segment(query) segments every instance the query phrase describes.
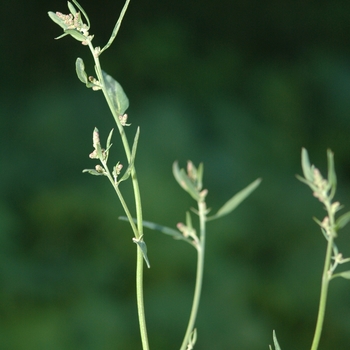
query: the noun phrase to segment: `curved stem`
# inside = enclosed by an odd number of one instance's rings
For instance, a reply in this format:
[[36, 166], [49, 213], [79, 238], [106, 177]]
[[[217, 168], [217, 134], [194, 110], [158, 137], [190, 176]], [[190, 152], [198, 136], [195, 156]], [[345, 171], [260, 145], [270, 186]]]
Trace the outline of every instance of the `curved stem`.
[[198, 211], [200, 223], [200, 238], [197, 247], [197, 260], [196, 279], [194, 295], [191, 312], [187, 328], [180, 350], [186, 350], [192, 333], [194, 329], [196, 319], [198, 311], [200, 299], [203, 280], [204, 265], [205, 249], [206, 217], [206, 203], [201, 201], [197, 203], [199, 209]]

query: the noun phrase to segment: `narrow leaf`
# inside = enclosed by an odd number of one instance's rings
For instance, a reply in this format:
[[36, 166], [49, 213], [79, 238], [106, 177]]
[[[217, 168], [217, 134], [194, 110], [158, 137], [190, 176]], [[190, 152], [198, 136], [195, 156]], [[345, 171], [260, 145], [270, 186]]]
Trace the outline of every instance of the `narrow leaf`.
[[94, 169], [85, 169], [81, 172], [85, 173], [88, 172], [89, 174], [98, 176], [102, 175], [106, 175], [103, 173], [99, 172]]
[[51, 12], [48, 12], [49, 17], [64, 30], [66, 30], [68, 26], [67, 26], [61, 18], [56, 15], [56, 13], [49, 11]]
[[100, 54], [104, 51], [110, 47], [117, 35], [122, 22], [124, 16], [128, 7], [130, 0], [126, 0], [116, 24], [113, 30], [110, 38], [107, 43], [101, 50], [99, 54]]
[[327, 152], [328, 166], [328, 182], [330, 186], [331, 190], [330, 196], [332, 199], [336, 191], [337, 180], [336, 175], [334, 164], [334, 153], [330, 150], [328, 148]]
[[274, 329], [273, 332], [273, 340], [275, 348], [275, 350], [281, 350], [280, 346], [279, 345], [275, 331]]
[[190, 194], [194, 200], [199, 201], [200, 197], [199, 192], [195, 186], [195, 185], [189, 178], [184, 169], [180, 169], [178, 165], [178, 162], [174, 162], [173, 165], [173, 174], [176, 180], [182, 188]]
[[85, 18], [87, 22], [86, 25], [87, 23], [88, 28], [90, 28], [90, 22], [88, 17], [86, 13], [80, 4], [75, 0], [73, 0], [74, 3], [78, 8]]
[[190, 229], [192, 230], [193, 229], [192, 220], [190, 213], [190, 212], [187, 211], [186, 214], [186, 226]]
[[110, 98], [116, 111], [119, 116], [123, 115], [129, 106], [129, 101], [121, 85], [113, 78], [109, 75], [103, 71], [102, 72], [102, 73], [108, 95]]
[[69, 34], [70, 35], [75, 39], [79, 41], [85, 41], [86, 39], [86, 37], [81, 33], [77, 30], [75, 29], [66, 29], [65, 32], [65, 34]]
[[55, 40], [61, 39], [62, 38], [68, 35], [69, 34], [65, 33], [55, 38]]
[[261, 182], [261, 179], [259, 178], [242, 190], [235, 195], [220, 208], [216, 214], [212, 216], [207, 218], [207, 221], [213, 220], [228, 214], [231, 212], [245, 199], [258, 187]]
[[87, 75], [85, 71], [85, 67], [84, 63], [82, 59], [78, 57], [76, 61], [76, 72], [79, 79], [79, 80], [85, 84], [89, 81], [88, 80]]
[[148, 268], [150, 268], [150, 264], [147, 255], [147, 247], [145, 242], [141, 239], [139, 240], [135, 238], [133, 238], [133, 242], [136, 243], [141, 250], [143, 257], [146, 263]]
[[203, 185], [202, 178], [203, 180], [203, 174], [204, 168], [203, 163], [200, 163], [197, 170], [197, 189], [200, 190], [202, 189]]
[[310, 164], [308, 153], [306, 149], [304, 148], [302, 148], [301, 160], [302, 162], [302, 168], [305, 179], [311, 182], [313, 182], [313, 177], [312, 168]]
[[140, 132], [140, 128], [138, 126], [137, 131], [134, 140], [132, 148], [132, 150], [128, 167], [127, 169], [120, 180], [117, 182], [119, 183], [123, 181], [127, 180], [131, 173], [132, 169], [133, 169], [136, 156], [137, 146]]
[[337, 274], [333, 276], [333, 278], [337, 277], [341, 277], [345, 279], [350, 279], [350, 271], [343, 271], [345, 272], [337, 273]]
[[336, 228], [339, 229], [343, 228], [350, 220], [350, 212], [348, 212], [344, 214], [339, 217], [336, 221]]
[[184, 186], [184, 184], [182, 178], [181, 172], [177, 161], [175, 161], [172, 168], [173, 174], [176, 180], [179, 184], [180, 186], [186, 190], [188, 189]]
[[[177, 240], [182, 240], [186, 241], [192, 245], [191, 241], [183, 236], [179, 231], [159, 224], [147, 221], [142, 221], [143, 227], [144, 227], [161, 232], [172, 237]], [[128, 218], [124, 216], [120, 217], [119, 218], [119, 219], [124, 221], [128, 221]], [[138, 221], [135, 219], [132, 220], [136, 223]]]
[[68, 3], [67, 1], [68, 7], [70, 11], [70, 12], [74, 17], [77, 12], [75, 8], [72, 3], [68, 1]]
[[114, 129], [112, 129], [109, 134], [106, 145], [106, 150], [108, 150], [111, 146], [111, 140], [113, 133]]

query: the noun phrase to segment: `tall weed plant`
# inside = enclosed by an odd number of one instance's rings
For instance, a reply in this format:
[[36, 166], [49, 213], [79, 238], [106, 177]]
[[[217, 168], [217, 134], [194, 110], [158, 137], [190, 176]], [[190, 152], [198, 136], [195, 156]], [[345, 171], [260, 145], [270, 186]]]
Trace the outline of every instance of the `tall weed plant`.
[[[93, 91], [102, 92], [116, 125], [118, 136], [121, 140], [127, 161], [126, 165], [116, 161], [111, 161], [109, 156], [114, 150], [112, 140], [114, 133], [113, 128], [108, 135], [101, 135], [96, 127], [92, 133], [92, 150], [89, 157], [96, 162], [94, 168], [82, 170], [84, 173], [107, 178], [121, 203], [124, 213], [120, 218], [128, 222], [130, 226], [131, 242], [135, 243], [136, 255], [136, 300], [142, 349], [146, 350], [150, 349], [147, 331], [147, 318], [145, 313], [143, 283], [144, 267], [151, 268], [152, 258], [147, 251], [145, 228], [159, 231], [177, 240], [181, 240], [192, 246], [197, 257], [195, 285], [192, 305], [186, 331], [180, 346], [180, 350], [194, 349], [200, 329], [197, 333], [196, 322], [202, 289], [206, 246], [207, 222], [218, 219], [230, 213], [260, 185], [261, 179], [256, 180], [230, 198], [213, 214], [209, 208], [206, 199], [208, 191], [203, 184], [204, 165], [195, 166], [190, 160], [185, 168], [181, 168], [177, 161], [173, 163], [173, 175], [180, 186], [194, 201], [196, 206], [186, 211], [184, 222], [180, 222], [173, 228], [144, 220], [140, 188], [136, 170], [138, 142], [140, 137], [140, 127], [130, 136], [127, 132], [131, 125], [126, 112], [129, 106], [129, 100], [121, 85], [101, 67], [100, 57], [111, 45], [116, 38], [130, 1], [126, 1], [109, 39], [103, 47], [92, 45], [94, 35], [90, 33], [90, 20], [83, 7], [76, 1], [68, 2], [68, 14], [57, 12], [48, 12], [49, 17], [64, 30], [56, 39], [70, 36], [89, 48], [94, 61], [94, 73], [87, 73], [83, 59], [78, 57], [75, 64], [77, 77], [85, 86]], [[329, 284], [336, 277], [350, 279], [350, 270], [339, 272], [335, 271], [339, 265], [349, 262], [350, 258], [344, 258], [334, 243], [339, 231], [350, 221], [350, 211], [340, 216], [336, 215], [342, 208], [339, 202], [333, 200], [336, 192], [336, 177], [333, 154], [329, 149], [327, 153], [328, 165], [328, 175], [325, 179], [316, 167], [310, 163], [307, 151], [302, 149], [302, 165], [303, 177], [297, 176], [299, 180], [309, 186], [314, 195], [323, 205], [327, 215], [321, 220], [315, 219], [327, 243], [326, 253], [321, 283], [321, 292], [316, 327], [310, 350], [318, 349], [324, 321]], [[135, 200], [128, 204], [123, 194], [124, 181], [131, 181]], [[275, 331], [273, 331], [273, 348], [270, 344], [270, 349], [281, 350]], [[130, 238], [126, 238], [124, 244], [128, 244]]]

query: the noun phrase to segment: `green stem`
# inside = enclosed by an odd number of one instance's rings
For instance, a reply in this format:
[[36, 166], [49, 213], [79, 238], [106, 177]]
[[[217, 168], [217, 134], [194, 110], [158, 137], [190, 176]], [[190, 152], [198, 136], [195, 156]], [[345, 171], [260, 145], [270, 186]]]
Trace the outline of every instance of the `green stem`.
[[206, 218], [207, 211], [206, 210], [206, 203], [202, 201], [198, 201], [198, 209], [200, 224], [200, 238], [197, 247], [197, 262], [196, 279], [194, 295], [191, 312], [187, 328], [180, 350], [186, 350], [192, 333], [194, 329], [196, 319], [198, 312], [202, 286], [203, 280], [205, 249]]
[[[335, 232], [330, 232], [328, 238], [328, 242], [325, 260], [322, 278], [321, 290], [317, 321], [313, 340], [311, 350], [317, 350], [319, 345], [320, 340], [324, 321], [327, 300], [328, 290], [329, 284], [331, 277], [329, 272], [331, 263], [333, 243], [335, 234]], [[332, 214], [330, 206], [325, 203], [327, 209], [331, 227], [335, 226], [334, 225], [334, 215]]]
[[107, 172], [107, 176], [112, 185], [115, 190], [119, 200], [122, 206], [130, 224], [134, 233], [135, 237], [138, 237], [138, 231], [137, 227], [136, 227], [132, 216], [123, 196], [120, 190], [119, 191], [119, 186], [115, 183], [114, 179], [111, 175], [107, 165], [105, 161], [102, 161], [104, 168]]
[[[144, 305], [143, 294], [143, 257], [140, 249], [137, 245], [137, 257], [136, 280], [137, 305], [141, 338], [143, 350], [149, 350], [147, 331], [146, 325]], [[111, 100], [106, 90], [101, 67], [98, 56], [94, 54], [94, 48], [89, 40], [88, 44], [94, 58], [96, 74], [102, 87], [102, 91], [112, 114], [114, 118], [118, 128], [128, 162], [130, 164], [131, 153], [129, 144], [123, 127], [121, 123]], [[137, 231], [135, 233], [137, 239], [143, 236], [142, 213], [142, 208], [141, 199], [138, 181], [135, 167], [134, 165], [131, 171], [131, 175], [134, 193], [137, 222]]]

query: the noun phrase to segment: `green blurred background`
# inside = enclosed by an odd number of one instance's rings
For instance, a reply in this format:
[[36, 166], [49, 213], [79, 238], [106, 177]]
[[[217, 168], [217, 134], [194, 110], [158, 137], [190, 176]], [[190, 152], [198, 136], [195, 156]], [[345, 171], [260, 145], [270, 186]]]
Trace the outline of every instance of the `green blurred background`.
[[[116, 42], [101, 58], [104, 69], [122, 84], [130, 100], [128, 133], [131, 140], [139, 124], [141, 129], [137, 166], [143, 200], [145, 219], [173, 227], [184, 218], [186, 210], [194, 204], [172, 178], [171, 167], [175, 159], [183, 166], [188, 159], [205, 165], [205, 187], [209, 189], [208, 205], [216, 210], [232, 195], [258, 177], [264, 178], [258, 190], [231, 215], [208, 225], [207, 256], [202, 301], [197, 323], [199, 338], [196, 349], [267, 349], [275, 329], [283, 349], [310, 349], [317, 314], [320, 280], [326, 243], [312, 216], [323, 218], [323, 209], [307, 187], [296, 180], [295, 174], [300, 172], [300, 149], [306, 146], [313, 162], [325, 173], [327, 148], [334, 150], [339, 186], [338, 200], [350, 208], [350, 2], [344, 0], [325, 1], [261, 0], [132, 1]], [[88, 74], [94, 74], [88, 49], [69, 37], [54, 42], [62, 30], [47, 17], [47, 11], [67, 12], [66, 2], [57, 0], [22, 1], [1, 3], [1, 86], [0, 271], [0, 349], [5, 350], [77, 350], [141, 349], [135, 302], [135, 247], [128, 224], [117, 220], [123, 211], [106, 179], [82, 174], [82, 170], [96, 165], [88, 156], [92, 149], [92, 130], [97, 126], [104, 140], [114, 125], [101, 93], [87, 90], [76, 77], [74, 65], [77, 56], [84, 58]], [[195, 252], [189, 245], [147, 230], [146, 239], [152, 268], [145, 271], [145, 299], [151, 349], [179, 349], [187, 323], [194, 285]], [[347, 280], [336, 279], [331, 285], [321, 349], [348, 349], [350, 341], [350, 286]], [[105, 45], [123, 4], [120, 0], [82, 1], [91, 21], [95, 45]], [[344, 228], [338, 240], [338, 246], [345, 256], [350, 256], [349, 228]], [[126, 160], [116, 134], [110, 157], [111, 161]], [[128, 199], [132, 200], [130, 184], [122, 184]]]

